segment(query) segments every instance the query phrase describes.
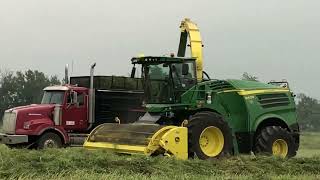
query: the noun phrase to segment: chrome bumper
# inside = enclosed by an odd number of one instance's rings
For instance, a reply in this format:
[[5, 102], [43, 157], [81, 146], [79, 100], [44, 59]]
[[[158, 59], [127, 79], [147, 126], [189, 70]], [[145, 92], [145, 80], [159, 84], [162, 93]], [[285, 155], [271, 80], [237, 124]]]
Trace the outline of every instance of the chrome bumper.
[[11, 135], [0, 133], [0, 144], [17, 144], [24, 143], [28, 142], [28, 136], [26, 135]]

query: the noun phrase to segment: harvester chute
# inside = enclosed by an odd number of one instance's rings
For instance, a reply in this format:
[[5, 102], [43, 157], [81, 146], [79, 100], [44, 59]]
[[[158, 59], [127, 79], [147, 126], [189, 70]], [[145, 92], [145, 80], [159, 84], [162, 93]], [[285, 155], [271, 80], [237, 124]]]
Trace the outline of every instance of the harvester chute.
[[190, 47], [191, 55], [191, 57], [196, 58], [196, 68], [197, 78], [198, 82], [201, 82], [203, 78], [203, 54], [202, 52], [203, 46], [200, 31], [197, 25], [188, 18], [185, 18], [181, 23], [180, 28], [181, 32], [179, 45], [177, 57], [185, 57], [186, 48], [188, 39], [189, 37], [189, 42], [188, 46]]

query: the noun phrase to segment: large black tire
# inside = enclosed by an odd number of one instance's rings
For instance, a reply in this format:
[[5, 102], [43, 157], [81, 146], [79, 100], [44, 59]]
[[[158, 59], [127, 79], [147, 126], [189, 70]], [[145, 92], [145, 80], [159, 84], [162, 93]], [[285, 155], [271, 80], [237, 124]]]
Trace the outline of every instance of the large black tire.
[[[264, 128], [260, 131], [260, 132], [256, 138], [255, 148], [255, 152], [256, 154], [275, 155], [280, 156], [284, 158], [288, 158], [296, 156], [297, 150], [295, 142], [295, 141], [292, 135], [285, 129], [279, 126], [268, 126]], [[286, 146], [284, 149], [287, 149], [287, 153], [280, 153], [281, 155], [278, 153], [274, 154], [273, 149], [274, 144], [277, 140], [280, 141], [285, 142]]]
[[60, 137], [57, 134], [50, 132], [43, 134], [39, 139], [37, 143], [37, 149], [41, 149], [54, 148], [61, 148], [62, 146], [62, 141]]
[[[202, 111], [204, 112], [199, 112], [192, 116], [188, 123], [188, 146], [189, 156], [191, 159], [194, 155], [201, 159], [218, 158], [232, 153], [233, 142], [232, 137], [231, 129], [229, 127], [227, 122], [223, 120], [222, 116], [216, 113], [208, 111]], [[219, 129], [222, 133], [224, 141], [223, 143], [223, 147], [219, 154], [217, 154], [213, 156], [208, 156], [202, 149], [200, 143], [200, 137], [203, 131], [209, 127], [213, 127]]]

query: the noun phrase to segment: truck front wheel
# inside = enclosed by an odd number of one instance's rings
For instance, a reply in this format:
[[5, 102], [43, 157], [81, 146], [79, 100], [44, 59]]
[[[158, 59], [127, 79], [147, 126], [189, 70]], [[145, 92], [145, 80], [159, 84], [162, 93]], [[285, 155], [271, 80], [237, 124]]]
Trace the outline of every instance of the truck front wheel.
[[41, 149], [54, 148], [60, 148], [62, 147], [62, 143], [61, 139], [57, 134], [50, 132], [43, 134], [39, 139], [37, 143], [37, 149]]

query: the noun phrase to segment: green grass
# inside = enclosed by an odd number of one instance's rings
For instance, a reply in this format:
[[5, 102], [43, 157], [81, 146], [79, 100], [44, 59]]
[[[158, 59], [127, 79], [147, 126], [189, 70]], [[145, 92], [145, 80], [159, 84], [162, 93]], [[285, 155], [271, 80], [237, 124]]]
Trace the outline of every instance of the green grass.
[[305, 157], [320, 156], [320, 135], [319, 131], [318, 133], [313, 132], [309, 132], [307, 133], [303, 133], [302, 138], [301, 136], [300, 148], [298, 152], [297, 158], [298, 157]]
[[320, 179], [320, 133], [308, 133], [303, 135], [301, 142], [301, 148], [297, 157], [287, 160], [272, 157], [268, 157], [244, 155], [207, 161], [195, 160], [180, 161], [172, 158], [162, 157], [147, 157], [139, 155], [118, 155], [105, 151], [90, 151], [80, 148], [70, 148], [55, 150], [36, 151], [34, 150], [13, 150], [4, 146], [0, 146], [0, 179], [101, 179], [200, 179], [299, 179]]

